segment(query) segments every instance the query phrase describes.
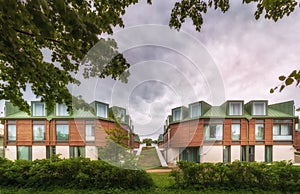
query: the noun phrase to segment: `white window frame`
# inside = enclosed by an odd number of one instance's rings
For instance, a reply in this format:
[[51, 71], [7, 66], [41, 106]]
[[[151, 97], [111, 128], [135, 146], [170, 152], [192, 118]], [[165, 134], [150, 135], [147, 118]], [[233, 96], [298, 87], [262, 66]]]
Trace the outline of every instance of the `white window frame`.
[[[242, 102], [229, 102], [229, 115], [235, 116], [239, 116], [242, 115]], [[239, 105], [239, 113], [235, 113], [234, 111], [236, 110], [233, 108], [235, 105]]]
[[[262, 115], [266, 115], [266, 102], [253, 102], [253, 115], [258, 115], [256, 116]], [[263, 113], [262, 114], [260, 113], [258, 114], [256, 109], [256, 105], [263, 105]]]
[[[204, 139], [207, 140], [223, 140], [223, 124], [205, 124], [204, 127]], [[211, 133], [212, 133], [212, 129], [214, 129], [211, 127], [215, 127], [215, 133], [214, 137]]]
[[[95, 139], [95, 132], [94, 125], [92, 124], [86, 124], [85, 127], [85, 137], [86, 141], [94, 141]], [[88, 133], [89, 129], [91, 133], [90, 134]]]
[[[16, 125], [17, 124], [8, 124], [7, 127], [7, 140], [10, 141], [16, 141], [17, 132]], [[13, 133], [14, 136], [11, 136], [8, 134]], [[8, 139], [11, 137], [15, 137], [12, 139]], [[10, 130], [14, 130], [12, 131], [10, 133]]]
[[[33, 124], [33, 129], [32, 134], [33, 132], [32, 136], [33, 134], [33, 141], [45, 141], [45, 125], [39, 124]], [[42, 133], [43, 137], [43, 139], [39, 139], [38, 137], [37, 140], [35, 135], [36, 135], [35, 131], [39, 128], [40, 128], [44, 131], [42, 131], [43, 135]]]
[[[33, 102], [32, 105], [32, 116], [46, 116], [46, 112], [45, 103], [41, 102]], [[41, 110], [42, 114], [38, 114], [36, 109], [37, 107], [36, 106], [38, 105], [42, 105], [42, 109], [44, 110]]]
[[[96, 112], [98, 117], [104, 118], [108, 118], [108, 106], [105, 104], [101, 103], [97, 103], [96, 107], [97, 111]], [[100, 111], [100, 107], [105, 107], [104, 112], [104, 113], [103, 115]]]
[[[196, 104], [191, 104], [190, 107], [190, 116], [191, 118], [195, 118], [200, 117], [202, 113], [201, 112], [201, 104], [199, 103], [194, 103]], [[193, 113], [194, 109], [199, 109], [197, 110], [196, 110], [196, 114], [194, 115]]]
[[[182, 120], [182, 109], [180, 108], [176, 108], [178, 109], [173, 109], [173, 114], [172, 112], [173, 117], [173, 121], [178, 121]], [[179, 111], [179, 118], [176, 118], [176, 116], [178, 113]]]
[[67, 110], [67, 106], [64, 104], [58, 104], [57, 102], [56, 107], [56, 116], [69, 116], [69, 114]]

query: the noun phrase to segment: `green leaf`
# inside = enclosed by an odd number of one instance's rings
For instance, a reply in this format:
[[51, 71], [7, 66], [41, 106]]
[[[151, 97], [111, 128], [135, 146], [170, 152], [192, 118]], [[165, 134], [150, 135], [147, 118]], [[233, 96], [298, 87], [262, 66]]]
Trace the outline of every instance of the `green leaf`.
[[281, 86], [279, 90], [280, 93], [285, 87], [285, 85], [281, 85]]
[[287, 78], [285, 82], [286, 86], [290, 85], [295, 81], [293, 79], [289, 77], [290, 78]]
[[280, 82], [281, 81], [283, 81], [287, 78], [286, 77], [282, 75], [282, 76], [279, 77]]

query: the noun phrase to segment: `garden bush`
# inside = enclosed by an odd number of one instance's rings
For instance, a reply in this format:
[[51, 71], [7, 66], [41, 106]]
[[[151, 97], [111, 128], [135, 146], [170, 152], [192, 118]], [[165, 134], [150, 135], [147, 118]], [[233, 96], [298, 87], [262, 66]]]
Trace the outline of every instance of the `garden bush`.
[[14, 162], [0, 158], [0, 186], [27, 187], [35, 188], [36, 187], [40, 188], [55, 187], [73, 188], [84, 189], [88, 188], [95, 189], [118, 188], [129, 189], [148, 188], [153, 186], [153, 181], [149, 175], [143, 170], [133, 170], [123, 169], [110, 165], [103, 161], [95, 161], [85, 158], [64, 159], [60, 159], [56, 156], [50, 159], [47, 159], [31, 161], [18, 160]]
[[270, 164], [262, 162], [247, 162], [235, 161], [231, 163], [202, 163], [200, 164], [191, 162], [181, 161], [177, 163], [178, 165], [178, 169], [172, 171], [170, 175], [174, 178], [175, 182], [174, 187], [186, 189], [184, 188], [204, 189], [213, 188], [229, 190], [246, 189], [255, 191], [256, 190], [261, 190], [291, 192], [300, 191], [300, 167], [292, 165], [292, 163], [283, 161]]

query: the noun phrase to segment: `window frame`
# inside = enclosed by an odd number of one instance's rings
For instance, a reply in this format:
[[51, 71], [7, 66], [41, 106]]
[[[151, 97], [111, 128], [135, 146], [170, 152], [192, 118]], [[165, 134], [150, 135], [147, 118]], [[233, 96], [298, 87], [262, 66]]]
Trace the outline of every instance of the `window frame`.
[[[258, 141], [264, 141], [265, 139], [265, 125], [263, 120], [256, 120], [255, 127], [255, 140]], [[258, 135], [262, 132], [258, 130], [260, 129], [257, 127], [262, 126], [262, 131], [263, 129], [262, 135]]]
[[[46, 129], [45, 124], [37, 123], [33, 122], [32, 127], [32, 137], [33, 143], [44, 143], [46, 139]], [[39, 127], [37, 126], [43, 127], [43, 133], [42, 131], [43, 135], [43, 139], [35, 139], [35, 127]]]
[[[108, 118], [108, 105], [103, 103], [98, 103], [100, 102], [96, 103], [96, 116], [102, 118]], [[100, 106], [101, 106], [105, 107], [104, 111], [104, 115], [101, 114], [100, 110]]]
[[85, 146], [70, 146], [69, 149], [69, 153], [70, 153], [69, 157], [71, 158], [86, 157], [86, 155]]
[[[241, 116], [243, 113], [243, 103], [241, 102], [229, 102], [229, 109], [228, 114], [231, 116]], [[235, 106], [233, 105], [239, 105], [239, 113], [235, 113], [234, 110], [236, 109], [232, 108]]]
[[[173, 109], [172, 112], [173, 121], [181, 121], [182, 119], [182, 108], [175, 108], [177, 109]], [[179, 112], [179, 118], [176, 118], [176, 112]]]
[[[62, 104], [56, 103], [56, 111], [55, 109], [56, 116], [70, 116], [68, 111], [67, 110], [67, 106], [64, 104]], [[62, 110], [64, 111], [61, 111]]]
[[[32, 161], [32, 146], [26, 146], [20, 145], [18, 146], [17, 147], [17, 160], [25, 160]], [[26, 159], [20, 158], [21, 153], [20, 155], [21, 150], [18, 150], [21, 148], [27, 148], [28, 150], [27, 149], [28, 154], [27, 152], [28, 158]]]
[[[67, 121], [65, 122], [59, 122], [59, 123], [57, 122], [55, 126], [55, 139], [57, 143], [68, 143], [69, 141], [70, 135], [70, 131], [68, 122]], [[59, 139], [58, 136], [58, 126], [67, 126], [67, 132], [68, 130], [67, 137], [66, 139]], [[64, 129], [59, 129], [62, 130], [66, 130]]]
[[[35, 117], [45, 117], [46, 115], [46, 107], [44, 102], [32, 102], [32, 109], [31, 107], [32, 112], [32, 116]], [[38, 105], [43, 105], [42, 110], [42, 115], [37, 114], [36, 107]]]
[[[267, 109], [267, 105], [266, 102], [262, 102], [258, 101], [257, 102], [253, 102], [252, 108], [253, 112], [252, 110], [252, 115], [259, 116], [265, 116], [267, 112], [266, 107]], [[258, 111], [256, 109], [256, 105], [259, 104], [263, 104], [263, 113], [261, 114], [259, 114], [255, 111]]]
[[[17, 128], [15, 122], [14, 124], [12, 123], [8, 123], [7, 126], [7, 139], [6, 139], [8, 144], [15, 144], [17, 139]], [[11, 136], [8, 134], [10, 134], [10, 126], [14, 126], [14, 133], [13, 131], [14, 135], [14, 136], [11, 137], [14, 137], [14, 139], [10, 139]]]
[[[190, 118], [196, 118], [201, 117], [201, 113], [202, 115], [201, 110], [201, 103], [192, 103], [194, 104], [190, 104]], [[196, 114], [194, 116], [193, 111], [193, 110], [196, 106], [198, 110], [196, 110]]]
[[[288, 141], [286, 140], [291, 141], [293, 140], [293, 121], [288, 119], [282, 119], [284, 120], [278, 119], [274, 120], [273, 121], [272, 131], [273, 135], [272, 133], [272, 139], [275, 141], [279, 141], [281, 140]], [[288, 131], [288, 135], [282, 135], [282, 129], [281, 129], [283, 125], [287, 125]], [[278, 135], [274, 135], [274, 128], [275, 126], [279, 126], [279, 133]], [[278, 138], [273, 138], [276, 137]], [[287, 138], [284, 138], [285, 137]]]
[[[224, 128], [223, 123], [204, 123], [204, 140], [207, 141], [222, 141], [224, 137]], [[219, 131], [220, 129], [221, 133], [220, 132], [218, 133], [218, 129]], [[217, 137], [217, 134], [222, 134], [220, 135], [222, 136], [218, 135]], [[210, 134], [207, 134], [208, 133]]]
[[[85, 141], [88, 142], [94, 142], [95, 140], [95, 127], [93, 122], [86, 122], [85, 127]], [[91, 136], [87, 136], [87, 126], [91, 126], [91, 130], [92, 132]], [[93, 137], [89, 139], [89, 138], [86, 137]]]

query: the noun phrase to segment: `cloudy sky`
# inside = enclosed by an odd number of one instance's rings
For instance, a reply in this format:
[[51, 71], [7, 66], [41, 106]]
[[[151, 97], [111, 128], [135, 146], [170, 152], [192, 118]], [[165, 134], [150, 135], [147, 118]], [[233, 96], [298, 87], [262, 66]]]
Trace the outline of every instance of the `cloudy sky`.
[[180, 32], [169, 29], [168, 24], [172, 7], [176, 1], [169, 1], [154, 0], [152, 5], [146, 4], [146, 0], [142, 0], [137, 4], [129, 7], [124, 17], [125, 29], [116, 28], [113, 38], [117, 41], [120, 50], [131, 64], [129, 82], [126, 84], [109, 79], [94, 79], [83, 81], [81, 86], [77, 88], [72, 88], [72, 93], [76, 95], [80, 94], [88, 101], [98, 100], [114, 105], [123, 106], [131, 116], [135, 127], [135, 132], [139, 134], [141, 138], [150, 137], [156, 139], [159, 133], [163, 133], [163, 126], [167, 115], [171, 113], [171, 109], [182, 105], [186, 106], [193, 102], [203, 100], [213, 105], [219, 105], [226, 100], [243, 100], [247, 102], [251, 100], [268, 100], [270, 104], [294, 99], [296, 107], [300, 107], [300, 89], [293, 86], [287, 88], [282, 92], [269, 93], [269, 89], [279, 84], [278, 76], [289, 74], [292, 70], [300, 68], [300, 23], [296, 21], [300, 20], [300, 12], [299, 8], [288, 17], [281, 20], [276, 23], [266, 19], [254, 20], [255, 7], [251, 5], [243, 5], [238, 1], [232, 1], [230, 10], [223, 15], [220, 11], [210, 10], [204, 17], [204, 24], [200, 33], [196, 31], [190, 20], [186, 21]]

